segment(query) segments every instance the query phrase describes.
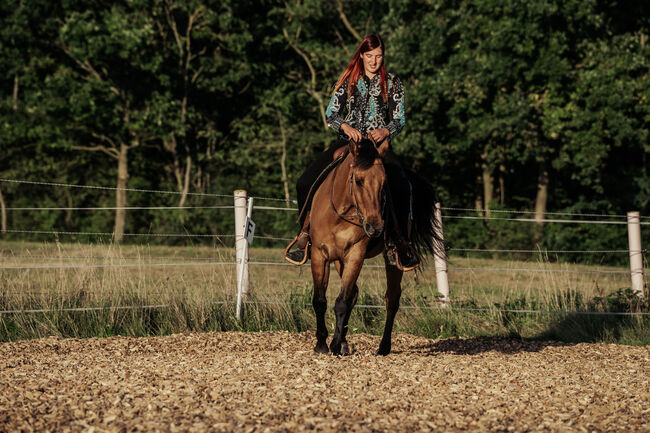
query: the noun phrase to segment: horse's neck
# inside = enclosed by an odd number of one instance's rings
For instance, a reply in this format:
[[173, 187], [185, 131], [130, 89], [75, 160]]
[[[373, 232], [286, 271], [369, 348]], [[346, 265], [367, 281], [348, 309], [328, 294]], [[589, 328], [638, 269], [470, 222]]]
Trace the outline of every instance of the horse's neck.
[[334, 204], [340, 212], [343, 209], [347, 210], [351, 206], [353, 205], [353, 201], [349, 191], [350, 186], [349, 181], [351, 170], [351, 166], [354, 161], [354, 157], [350, 154], [347, 156], [334, 172], [334, 176], [332, 180], [332, 199]]

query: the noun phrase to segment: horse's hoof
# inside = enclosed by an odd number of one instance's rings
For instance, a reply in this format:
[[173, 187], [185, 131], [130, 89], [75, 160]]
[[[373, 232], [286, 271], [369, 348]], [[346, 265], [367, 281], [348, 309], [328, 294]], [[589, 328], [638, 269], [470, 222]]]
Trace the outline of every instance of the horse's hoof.
[[334, 342], [330, 344], [330, 350], [333, 355], [341, 355], [341, 348], [342, 344], [340, 343], [334, 343]]
[[389, 354], [391, 350], [391, 347], [389, 346], [381, 346], [381, 344], [375, 355], [378, 356], [385, 356]]
[[328, 345], [324, 343], [322, 344], [317, 344], [314, 349], [314, 352], [319, 354], [328, 353], [329, 351]]
[[347, 342], [342, 342], [341, 347], [341, 355], [346, 356], [351, 354], [351, 351]]

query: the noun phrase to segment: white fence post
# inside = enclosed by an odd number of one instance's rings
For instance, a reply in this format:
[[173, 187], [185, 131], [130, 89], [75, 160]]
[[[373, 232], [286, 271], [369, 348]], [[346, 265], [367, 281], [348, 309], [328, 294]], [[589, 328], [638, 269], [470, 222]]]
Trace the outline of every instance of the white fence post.
[[[235, 238], [236, 258], [237, 266], [236, 266], [238, 281], [237, 279], [238, 299], [240, 288], [244, 296], [248, 294], [249, 279], [247, 261], [247, 242], [245, 238], [245, 229], [247, 209], [247, 192], [244, 190], [236, 190], [234, 193], [235, 232]], [[239, 301], [238, 303], [237, 319], [239, 319]]]
[[[244, 280], [243, 276], [245, 271], [248, 276], [248, 242], [246, 238], [246, 233], [243, 234], [245, 243], [244, 244], [244, 252], [242, 256], [245, 258], [242, 262], [242, 267], [240, 268], [240, 272], [238, 276], [238, 288], [236, 312], [236, 318], [239, 322], [241, 319], [241, 307], [243, 298], [247, 297], [249, 289], [248, 284], [248, 278], [246, 281], [246, 286], [244, 286]], [[245, 225], [252, 215], [253, 201], [253, 197], [248, 198], [248, 202]]]
[[630, 265], [632, 287], [632, 291], [640, 298], [644, 298], [644, 273], [642, 251], [640, 225], [640, 216], [639, 212], [627, 212], [627, 219]]
[[[448, 307], [450, 300], [449, 294], [448, 271], [446, 256], [443, 251], [443, 255], [435, 254], [434, 258], [437, 286], [438, 292], [443, 295], [442, 302], [442, 307]], [[440, 203], [436, 203], [435, 208], [434, 217], [436, 221], [436, 234], [443, 243], [440, 247], [444, 248], [444, 238]]]

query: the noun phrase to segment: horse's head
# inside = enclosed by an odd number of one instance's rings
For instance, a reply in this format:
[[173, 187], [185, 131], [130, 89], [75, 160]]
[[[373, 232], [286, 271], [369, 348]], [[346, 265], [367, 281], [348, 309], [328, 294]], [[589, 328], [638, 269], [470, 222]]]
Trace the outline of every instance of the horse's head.
[[358, 143], [350, 142], [350, 153], [354, 159], [350, 168], [349, 187], [360, 221], [365, 233], [370, 237], [379, 237], [384, 230], [384, 209], [386, 200], [384, 190], [386, 175], [382, 158], [386, 153], [388, 146], [387, 140], [377, 148], [371, 140], [365, 139]]

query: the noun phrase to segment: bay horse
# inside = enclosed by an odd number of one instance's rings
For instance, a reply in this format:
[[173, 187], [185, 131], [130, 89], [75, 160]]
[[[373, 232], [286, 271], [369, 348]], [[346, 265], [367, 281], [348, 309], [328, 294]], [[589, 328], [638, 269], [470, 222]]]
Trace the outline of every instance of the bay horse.
[[[388, 150], [388, 140], [377, 146], [367, 138], [358, 143], [350, 141], [346, 158], [331, 171], [315, 193], [311, 209], [309, 231], [311, 242], [311, 266], [314, 288], [312, 304], [316, 315], [316, 335], [317, 341], [314, 351], [318, 353], [331, 353], [337, 355], [348, 355], [350, 351], [346, 338], [349, 318], [358, 296], [357, 280], [365, 259], [377, 256], [385, 250], [384, 232], [390, 222], [386, 217], [387, 207], [395, 204], [390, 202], [390, 191], [383, 159]], [[433, 215], [435, 201], [432, 187], [424, 180], [413, 173], [407, 172], [413, 195], [411, 241], [419, 260], [424, 252], [438, 253], [445, 250], [438, 238]], [[399, 307], [403, 271], [390, 264], [384, 253], [387, 289], [385, 294], [386, 310], [385, 329], [376, 355], [388, 355], [391, 350], [391, 337], [394, 319]], [[325, 322], [325, 314], [327, 307], [326, 291], [328, 286], [330, 266], [332, 261], [341, 279], [341, 289], [335, 303], [336, 326], [329, 348], [327, 342], [328, 333]], [[401, 195], [410, 195], [408, 190]]]

